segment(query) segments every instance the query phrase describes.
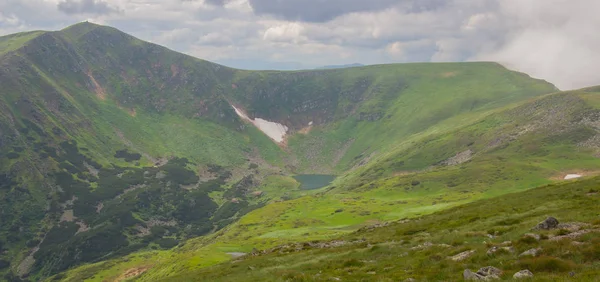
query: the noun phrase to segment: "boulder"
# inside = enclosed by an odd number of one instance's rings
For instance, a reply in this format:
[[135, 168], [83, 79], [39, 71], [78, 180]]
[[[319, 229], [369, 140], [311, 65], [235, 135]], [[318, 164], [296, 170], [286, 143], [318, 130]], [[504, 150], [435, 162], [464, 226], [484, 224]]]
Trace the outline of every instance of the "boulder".
[[538, 255], [541, 250], [541, 248], [532, 248], [534, 249], [530, 249], [524, 252], [519, 255], [520, 257], [527, 256], [534, 256], [532, 257], [538, 256]]
[[502, 275], [503, 273], [503, 271], [495, 267], [491, 266], [487, 266], [487, 267], [480, 268], [477, 272], [477, 274], [487, 277], [491, 277], [494, 276], [498, 277]]
[[539, 230], [548, 230], [553, 229], [558, 227], [559, 223], [559, 222], [556, 218], [552, 217], [548, 217], [548, 218], [538, 224], [534, 229]]
[[480, 280], [484, 280], [483, 276], [480, 275], [471, 271], [470, 269], [465, 269], [463, 273], [463, 277], [465, 281], [469, 281], [476, 280], [474, 281]]
[[513, 253], [514, 252], [514, 248], [511, 246], [502, 246], [504, 247], [493, 246], [485, 253], [488, 255], [492, 255], [499, 251], [504, 251], [509, 253]]
[[450, 257], [451, 260], [456, 261], [461, 261], [469, 257], [475, 253], [475, 250], [469, 250], [460, 253], [454, 256]]
[[531, 271], [527, 270], [521, 270], [513, 275], [513, 278], [516, 279], [522, 279], [529, 278], [533, 277], [533, 273]]
[[502, 271], [494, 267], [489, 266], [491, 267], [486, 267], [482, 268], [476, 273], [473, 272], [469, 269], [465, 269], [463, 272], [463, 276], [464, 280], [469, 281], [487, 281], [500, 279], [498, 275], [492, 273], [502, 273]]

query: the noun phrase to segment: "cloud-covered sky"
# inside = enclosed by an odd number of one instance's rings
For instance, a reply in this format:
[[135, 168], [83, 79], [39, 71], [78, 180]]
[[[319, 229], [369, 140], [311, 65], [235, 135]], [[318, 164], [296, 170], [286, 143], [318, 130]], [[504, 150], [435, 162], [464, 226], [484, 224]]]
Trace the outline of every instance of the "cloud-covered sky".
[[197, 57], [235, 67], [254, 69], [285, 69], [312, 68], [327, 65], [358, 63], [371, 64], [410, 62], [484, 61], [497, 61], [509, 67], [549, 81], [564, 90], [600, 84], [600, 15], [600, 1], [594, 0], [150, 0], [0, 0], [0, 35], [35, 29], [56, 30], [84, 20], [116, 27], [138, 37]]

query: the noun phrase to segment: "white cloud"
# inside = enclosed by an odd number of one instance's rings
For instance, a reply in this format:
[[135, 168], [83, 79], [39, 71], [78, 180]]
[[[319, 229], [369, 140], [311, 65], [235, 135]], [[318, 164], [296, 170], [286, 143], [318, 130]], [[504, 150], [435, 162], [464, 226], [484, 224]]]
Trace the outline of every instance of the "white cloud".
[[293, 22], [294, 23], [286, 23], [275, 25], [277, 26], [270, 27], [264, 32], [263, 39], [268, 41], [279, 42], [285, 42], [298, 43], [304, 39], [303, 32], [304, 32], [304, 28], [301, 24]]
[[596, 1], [576, 0], [556, 0], [551, 2], [540, 0], [521, 1], [517, 0], [504, 0], [497, 13], [511, 24], [505, 35], [504, 43], [498, 48], [479, 53], [474, 57], [478, 59], [498, 61], [510, 67], [553, 82], [561, 89], [571, 89], [600, 84], [600, 56], [600, 38], [596, 35], [600, 27], [600, 18], [596, 15], [600, 8], [600, 2]]

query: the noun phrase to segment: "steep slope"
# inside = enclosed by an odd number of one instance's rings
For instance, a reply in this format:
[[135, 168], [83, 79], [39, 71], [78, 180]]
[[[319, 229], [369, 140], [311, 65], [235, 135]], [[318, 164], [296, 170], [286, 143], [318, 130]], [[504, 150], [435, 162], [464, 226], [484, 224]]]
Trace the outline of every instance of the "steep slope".
[[482, 199], [493, 198], [504, 194], [522, 191], [561, 180], [568, 174], [591, 176], [599, 173], [600, 161], [597, 157], [600, 111], [600, 97], [599, 88], [590, 88], [578, 91], [550, 94], [524, 102], [517, 103], [495, 111], [455, 130], [416, 137], [389, 154], [336, 180], [335, 186], [320, 190], [319, 194], [293, 200], [273, 203], [251, 212], [232, 225], [210, 236], [192, 240], [171, 251], [139, 254], [119, 260], [92, 265], [69, 272], [64, 278], [97, 280], [112, 279], [131, 269], [143, 268], [145, 272], [139, 277], [139, 281], [151, 281], [196, 274], [193, 270], [231, 259], [228, 253], [251, 253], [253, 249], [267, 250], [282, 244], [337, 238], [366, 226], [402, 219], [417, 217]]
[[[281, 235], [295, 240], [306, 231], [289, 229], [287, 224], [317, 231], [306, 238], [340, 235], [375, 217], [367, 214], [354, 217], [341, 213], [341, 220], [320, 222], [290, 221], [300, 215], [279, 218], [270, 210], [291, 207], [287, 213], [310, 207], [320, 217], [323, 210], [314, 207], [338, 206], [346, 192], [394, 171], [379, 174], [376, 162], [387, 161], [386, 157], [404, 154], [408, 144], [436, 134], [445, 134], [466, 126], [510, 104], [555, 91], [553, 85], [506, 69], [495, 63], [382, 65], [345, 69], [286, 72], [236, 70], [180, 54], [140, 40], [112, 28], [83, 23], [55, 32], [36, 32], [0, 37], [0, 214], [0, 247], [5, 250], [0, 256], [0, 271], [8, 281], [18, 276], [38, 280], [80, 264], [117, 258], [139, 250], [168, 249], [189, 238], [210, 234], [221, 241], [241, 250], [277, 244]], [[345, 174], [335, 182], [338, 187], [319, 202], [310, 197], [267, 205], [273, 200], [292, 199], [323, 191], [302, 191], [291, 175], [306, 172]], [[272, 232], [268, 240], [240, 246], [238, 239], [255, 236], [254, 231], [231, 233], [267, 213], [271, 220], [283, 220], [285, 227], [266, 226], [259, 236]], [[288, 127], [284, 141], [273, 140], [238, 115], [234, 107], [254, 121], [261, 120]], [[217, 257], [203, 261], [202, 265], [226, 260], [224, 252], [206, 252]], [[263, 209], [232, 225], [240, 216], [266, 205]], [[386, 219], [397, 218], [390, 206]], [[456, 205], [474, 198], [456, 199]]]
[[[23, 37], [20, 47], [13, 48], [0, 56], [2, 93], [0, 97], [0, 143], [3, 147], [0, 163], [2, 173], [0, 241], [4, 250], [3, 260], [12, 262], [10, 269], [3, 265], [2, 271], [23, 275], [30, 273], [43, 276], [58, 272], [76, 264], [124, 254], [149, 246], [168, 248], [185, 238], [205, 234], [226, 224], [239, 211], [253, 208], [246, 195], [207, 195], [225, 189], [227, 181], [237, 189], [249, 189], [248, 181], [240, 181], [249, 173], [247, 158], [261, 160], [260, 151], [271, 152], [274, 159], [280, 149], [252, 127], [240, 130], [242, 123], [216, 90], [219, 74], [226, 78], [229, 71], [223, 67], [174, 53], [164, 48], [143, 42], [113, 29], [89, 24], [80, 24], [62, 31], [41, 33], [36, 36], [11, 36], [1, 42]], [[214, 216], [225, 201], [238, 196], [240, 205], [218, 217]], [[173, 75], [177, 70], [169, 62], [180, 64], [182, 75]]]
[[402, 140], [438, 125], [446, 130], [469, 123], [471, 119], [489, 110], [544, 93], [555, 91], [554, 87], [540, 81], [533, 82], [527, 75], [508, 71], [496, 63], [454, 63], [450, 64], [411, 64], [372, 66], [340, 70], [285, 72], [240, 72], [232, 85], [234, 99], [243, 105], [249, 116], [278, 122], [288, 127], [292, 134], [287, 141], [289, 148], [297, 158], [290, 163], [296, 170], [304, 172], [343, 172], [371, 157], [385, 151]]

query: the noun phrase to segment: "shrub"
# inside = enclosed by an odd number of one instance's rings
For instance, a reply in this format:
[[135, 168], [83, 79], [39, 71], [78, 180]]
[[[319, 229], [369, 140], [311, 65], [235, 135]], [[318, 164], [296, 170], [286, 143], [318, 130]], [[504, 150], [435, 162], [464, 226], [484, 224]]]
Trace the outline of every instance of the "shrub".
[[497, 224], [495, 225], [506, 226], [517, 224], [521, 222], [521, 220], [519, 219], [503, 219], [505, 220], [501, 220], [495, 223]]
[[163, 238], [156, 240], [156, 242], [161, 248], [165, 249], [169, 249], [174, 247], [178, 245], [179, 243], [179, 241], [175, 239], [171, 238]]
[[529, 245], [537, 243], [537, 239], [531, 236], [525, 236], [521, 238], [520, 238], [518, 242], [520, 243]]
[[524, 269], [528, 269], [534, 272], [566, 272], [572, 270], [577, 266], [571, 261], [563, 260], [558, 258], [546, 256], [539, 256], [541, 257], [524, 259], [519, 262], [520, 267]]
[[364, 262], [361, 261], [357, 259], [352, 258], [354, 259], [347, 259], [343, 262], [342, 266], [345, 267], [360, 267], [364, 266]]
[[6, 157], [9, 159], [15, 159], [19, 158], [19, 154], [14, 152], [9, 152], [11, 153], [6, 154]]
[[10, 262], [5, 260], [0, 259], [0, 270], [7, 268], [10, 266]]
[[116, 158], [121, 158], [125, 160], [127, 162], [136, 161], [141, 159], [141, 155], [137, 153], [129, 153], [126, 148], [125, 150], [117, 150], [114, 156]]
[[596, 261], [600, 261], [600, 242], [593, 242], [592, 244], [588, 246], [584, 249], [581, 252], [585, 261], [587, 262]]

